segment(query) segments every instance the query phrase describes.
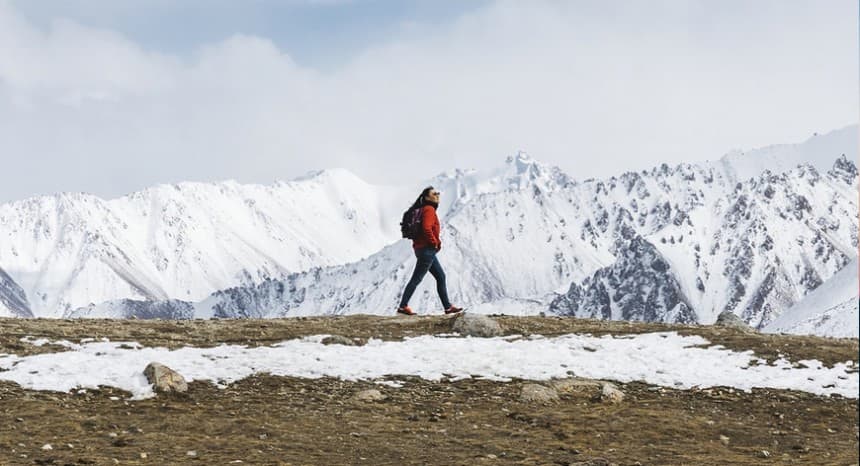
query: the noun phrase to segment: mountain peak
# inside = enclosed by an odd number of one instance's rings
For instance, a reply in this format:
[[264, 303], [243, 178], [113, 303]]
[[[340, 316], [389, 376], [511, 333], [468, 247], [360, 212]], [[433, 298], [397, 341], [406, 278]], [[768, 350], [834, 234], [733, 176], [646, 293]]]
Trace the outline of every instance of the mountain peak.
[[828, 173], [832, 176], [838, 177], [843, 179], [850, 183], [858, 174], [858, 170], [853, 160], [849, 160], [844, 153], [835, 161], [835, 162], [832, 168]]
[[328, 179], [353, 178], [357, 178], [357, 176], [348, 170], [341, 168], [327, 168], [329, 169], [314, 170], [307, 172], [305, 175], [294, 178], [293, 181], [305, 181], [317, 179]]
[[536, 175], [540, 175], [541, 172], [547, 171], [545, 166], [533, 158], [524, 151], [518, 150], [516, 154], [508, 156], [506, 159], [506, 165], [512, 169], [513, 173], [517, 175], [528, 174], [532, 175], [532, 179]]

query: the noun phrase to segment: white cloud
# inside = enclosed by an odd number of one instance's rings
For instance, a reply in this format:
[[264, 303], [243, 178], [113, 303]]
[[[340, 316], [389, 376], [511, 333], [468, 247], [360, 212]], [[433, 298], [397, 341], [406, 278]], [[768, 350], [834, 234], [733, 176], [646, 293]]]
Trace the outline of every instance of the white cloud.
[[312, 169], [342, 165], [373, 181], [418, 180], [447, 168], [494, 165], [516, 149], [526, 149], [539, 159], [556, 164], [578, 177], [605, 175], [658, 163], [719, 157], [726, 149], [802, 140], [812, 132], [832, 129], [857, 121], [857, 3], [846, 0], [823, 2], [499, 2], [442, 25], [406, 24], [399, 39], [368, 49], [332, 72], [322, 72], [298, 65], [266, 38], [238, 35], [205, 46], [189, 59], [145, 50], [119, 33], [59, 20], [42, 31], [0, 0], [0, 157], [6, 173], [17, 173], [0, 183], [0, 200], [56, 190], [83, 190], [113, 196], [159, 182], [232, 178], [262, 182], [292, 177]]

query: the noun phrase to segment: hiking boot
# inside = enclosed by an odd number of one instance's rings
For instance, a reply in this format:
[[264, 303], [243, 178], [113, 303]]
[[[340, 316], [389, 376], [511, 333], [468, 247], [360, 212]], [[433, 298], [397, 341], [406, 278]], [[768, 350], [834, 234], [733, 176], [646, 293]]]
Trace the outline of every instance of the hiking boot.
[[416, 315], [416, 313], [408, 306], [402, 306], [397, 309], [397, 313], [407, 315]]
[[463, 308], [460, 308], [453, 305], [451, 305], [448, 309], [444, 310], [445, 314], [453, 314], [458, 313], [463, 311]]

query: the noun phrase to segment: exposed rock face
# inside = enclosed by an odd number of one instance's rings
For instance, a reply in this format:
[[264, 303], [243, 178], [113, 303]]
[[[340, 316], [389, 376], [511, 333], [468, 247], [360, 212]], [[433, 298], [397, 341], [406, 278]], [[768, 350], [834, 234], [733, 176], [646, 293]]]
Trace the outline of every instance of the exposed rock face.
[[550, 306], [550, 311], [557, 314], [591, 318], [692, 324], [697, 322], [696, 316], [668, 263], [651, 243], [628, 229], [624, 229], [630, 239], [622, 239], [617, 246], [618, 258], [613, 265], [599, 270], [580, 285], [573, 283], [566, 294], [559, 296]]
[[503, 332], [500, 325], [493, 319], [483, 315], [464, 312], [457, 315], [453, 320], [452, 327], [452, 331], [458, 333], [463, 336], [482, 337], [492, 337], [501, 336]]
[[194, 304], [178, 300], [150, 301], [124, 299], [116, 301], [109, 301], [104, 303], [91, 305], [76, 309], [68, 314], [67, 317], [74, 318], [116, 318], [139, 319], [164, 319], [177, 320], [194, 318]]
[[182, 393], [187, 391], [188, 387], [187, 383], [182, 375], [162, 364], [156, 362], [152, 362], [145, 368], [144, 373], [149, 383], [153, 384], [156, 392], [161, 392], [165, 393], [174, 392]]
[[850, 160], [843, 153], [842, 156], [837, 159], [832, 168], [828, 173], [831, 176], [842, 181], [847, 185], [851, 185], [858, 175], [858, 170], [854, 162]]
[[1, 267], [0, 269], [0, 316], [27, 317], [33, 317], [25, 292]]

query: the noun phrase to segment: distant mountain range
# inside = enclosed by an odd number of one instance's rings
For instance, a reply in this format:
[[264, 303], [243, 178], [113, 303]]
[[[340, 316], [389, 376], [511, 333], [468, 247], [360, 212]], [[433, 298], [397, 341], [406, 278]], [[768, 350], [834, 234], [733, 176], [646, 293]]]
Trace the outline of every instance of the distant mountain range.
[[[508, 158], [503, 166], [488, 172], [453, 170], [426, 181], [443, 191], [443, 248], [440, 259], [446, 268], [452, 299], [476, 312], [538, 313], [667, 322], [710, 323], [725, 309], [733, 312], [755, 327], [764, 328], [857, 257], [858, 235], [857, 126], [853, 126], [799, 143], [729, 154], [717, 162], [659, 167], [600, 180], [575, 180], [557, 168], [546, 166], [521, 153]], [[160, 186], [111, 201], [83, 194], [63, 194], [0, 205], [0, 265], [0, 315], [55, 317], [267, 317], [354, 313], [391, 314], [415, 262], [409, 242], [399, 239], [398, 219], [423, 186], [391, 187], [369, 185], [344, 170], [330, 170], [274, 186], [190, 183]], [[413, 298], [412, 307], [425, 314], [441, 311], [429, 276]]]

